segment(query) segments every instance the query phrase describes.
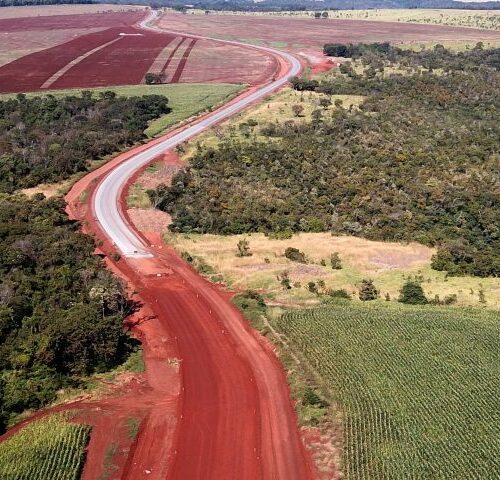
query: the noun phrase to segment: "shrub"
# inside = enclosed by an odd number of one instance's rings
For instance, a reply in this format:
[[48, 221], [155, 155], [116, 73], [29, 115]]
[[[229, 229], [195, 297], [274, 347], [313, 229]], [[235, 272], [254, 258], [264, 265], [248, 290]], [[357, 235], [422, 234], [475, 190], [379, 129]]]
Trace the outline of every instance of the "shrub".
[[315, 282], [313, 281], [309, 281], [308, 284], [308, 291], [317, 295], [319, 294], [318, 288]]
[[238, 251], [236, 255], [238, 257], [245, 257], [252, 256], [252, 254], [250, 251], [249, 243], [247, 239], [243, 239], [239, 240], [237, 246]]
[[342, 263], [338, 252], [335, 252], [331, 254], [331, 256], [330, 261], [332, 269], [337, 270], [342, 269]]
[[285, 271], [277, 275], [277, 278], [284, 290], [287, 290], [292, 288], [291, 283], [289, 276], [288, 271]]
[[371, 279], [363, 279], [360, 286], [359, 291], [359, 299], [362, 301], [369, 301], [377, 299], [379, 295], [379, 291], [376, 288]]
[[403, 286], [400, 291], [400, 295], [398, 301], [405, 304], [423, 305], [428, 303], [428, 299], [426, 298], [425, 294], [421, 285], [418, 281], [409, 279]]
[[307, 263], [306, 260], [305, 254], [298, 249], [293, 247], [287, 247], [285, 251], [285, 257], [292, 261], [300, 263]]
[[291, 239], [293, 236], [293, 232], [291, 229], [287, 228], [288, 229], [278, 230], [274, 231], [267, 234], [268, 238], [278, 240], [282, 240]]
[[333, 298], [338, 298], [351, 299], [351, 297], [349, 293], [344, 289], [339, 289], [333, 290], [335, 289], [329, 289], [327, 292], [328, 295]]

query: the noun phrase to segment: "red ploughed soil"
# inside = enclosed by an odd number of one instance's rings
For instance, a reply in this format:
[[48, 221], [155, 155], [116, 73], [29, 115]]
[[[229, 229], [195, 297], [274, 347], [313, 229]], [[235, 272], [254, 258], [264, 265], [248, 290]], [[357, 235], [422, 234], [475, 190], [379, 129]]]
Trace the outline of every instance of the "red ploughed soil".
[[102, 28], [118, 26], [126, 26], [133, 25], [144, 18], [144, 11], [134, 11], [132, 12], [117, 12], [86, 14], [64, 15], [44, 16], [0, 19], [0, 32], [28, 31], [39, 30], [70, 29], [89, 28]]
[[66, 43], [51, 48], [27, 55], [8, 64], [0, 68], [0, 93], [15, 93], [40, 89], [43, 83], [59, 70], [63, 68], [70, 62], [81, 55], [110, 41], [116, 38], [124, 29], [120, 27], [116, 28], [112, 28], [102, 31], [81, 36]]
[[465, 40], [486, 42], [500, 39], [500, 32], [468, 28], [404, 23], [350, 20], [294, 18], [266, 16], [222, 15], [187, 15], [168, 13], [160, 19], [158, 26], [170, 30], [229, 39], [242, 39], [296, 51], [309, 47], [322, 48], [325, 42], [364, 42], [387, 41], [399, 43], [405, 41], [426, 41]]
[[127, 33], [121, 39], [89, 56], [71, 68], [53, 84], [51, 88], [95, 87], [102, 86], [139, 84], [162, 49], [170, 43], [175, 37], [167, 34], [159, 34], [129, 27], [125, 29], [121, 29], [121, 33]]
[[140, 83], [158, 54], [174, 37], [167, 34], [159, 34], [130, 27], [117, 27], [82, 36], [63, 44], [22, 57], [0, 68], [0, 93], [13, 93], [40, 90], [42, 85], [58, 71], [82, 55], [111, 41], [116, 41], [95, 52], [74, 65], [49, 87], [52, 88], [62, 88], [136, 84]]
[[257, 85], [262, 83], [272, 76], [277, 67], [275, 58], [258, 51], [207, 40], [198, 40], [183, 71], [180, 82], [189, 82], [239, 83]]

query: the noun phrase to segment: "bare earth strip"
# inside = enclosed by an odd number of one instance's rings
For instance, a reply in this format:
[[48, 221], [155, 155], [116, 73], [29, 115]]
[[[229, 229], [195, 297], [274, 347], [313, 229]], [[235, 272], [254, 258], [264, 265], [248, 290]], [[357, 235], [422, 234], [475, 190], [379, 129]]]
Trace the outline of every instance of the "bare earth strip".
[[123, 38], [124, 37], [119, 37], [112, 40], [89, 51], [78, 57], [66, 65], [54, 74], [45, 82], [44, 82], [40, 88], [46, 89], [53, 85], [56, 81], [73, 67], [91, 55], [114, 43]]

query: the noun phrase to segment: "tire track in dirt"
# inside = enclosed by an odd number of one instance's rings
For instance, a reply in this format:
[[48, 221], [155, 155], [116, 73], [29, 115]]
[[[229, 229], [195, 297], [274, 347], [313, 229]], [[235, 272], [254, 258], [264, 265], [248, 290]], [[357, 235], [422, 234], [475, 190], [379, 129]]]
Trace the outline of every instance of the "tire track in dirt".
[[197, 39], [192, 39], [190, 43], [184, 52], [182, 57], [174, 74], [172, 78], [171, 83], [178, 83], [181, 77], [183, 71], [187, 62], [189, 56], [192, 50], [197, 42]]

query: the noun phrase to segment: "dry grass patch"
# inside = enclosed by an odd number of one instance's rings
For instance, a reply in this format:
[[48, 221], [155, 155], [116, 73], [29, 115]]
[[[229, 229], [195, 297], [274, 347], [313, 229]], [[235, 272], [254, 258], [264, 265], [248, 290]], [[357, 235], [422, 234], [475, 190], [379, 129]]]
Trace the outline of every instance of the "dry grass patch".
[[[337, 237], [327, 233], [300, 233], [287, 240], [273, 240], [261, 234], [227, 236], [209, 235], [181, 235], [168, 233], [165, 240], [181, 252], [185, 251], [206, 261], [217, 273], [222, 275], [229, 287], [239, 290], [250, 289], [266, 290], [278, 302], [289, 304], [308, 304], [317, 300], [316, 296], [307, 289], [308, 282], [323, 280], [327, 288], [347, 290], [351, 294], [356, 293], [359, 282], [364, 278], [372, 278], [384, 297], [387, 292], [392, 299], [396, 299], [400, 288], [408, 275], [420, 275], [424, 278], [423, 287], [428, 297], [433, 298], [436, 294], [443, 298], [447, 295], [456, 294], [460, 305], [479, 305], [479, 291], [483, 290], [489, 307], [500, 307], [500, 280], [491, 278], [455, 277], [446, 278], [445, 273], [431, 270], [430, 263], [434, 249], [416, 243], [406, 244], [379, 242], [345, 236]], [[307, 264], [293, 262], [283, 256], [286, 247], [295, 247], [306, 254]], [[237, 242], [244, 238], [248, 239], [252, 257], [237, 257]], [[284, 290], [276, 277], [284, 271], [288, 272], [293, 289]], [[332, 270], [329, 257], [334, 251], [339, 253], [343, 268], [339, 270]]]

